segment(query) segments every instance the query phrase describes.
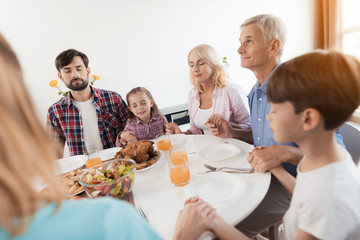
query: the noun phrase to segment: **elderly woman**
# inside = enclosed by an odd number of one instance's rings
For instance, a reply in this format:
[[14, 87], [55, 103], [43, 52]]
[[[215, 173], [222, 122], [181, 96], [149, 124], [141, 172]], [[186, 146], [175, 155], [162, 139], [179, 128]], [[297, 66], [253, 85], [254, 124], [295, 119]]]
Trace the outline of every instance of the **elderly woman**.
[[[0, 96], [0, 179], [0, 239], [152, 239], [161, 239], [154, 229], [140, 217], [132, 206], [126, 202], [112, 198], [90, 199], [86, 201], [66, 201], [66, 194], [55, 177], [55, 167], [54, 160], [59, 157], [56, 150], [49, 142], [47, 133], [36, 116], [29, 94], [22, 79], [22, 75], [19, 63], [16, 56], [0, 33], [0, 84], [3, 90]], [[214, 217], [214, 209], [204, 202], [200, 200], [199, 204], [191, 204], [187, 201], [184, 208], [179, 215], [173, 240], [186, 239], [196, 239], [208, 226], [207, 220], [202, 221], [203, 216], [210, 220]], [[47, 195], [40, 194], [34, 187], [34, 177], [41, 178], [52, 192]]]
[[[211, 124], [220, 116], [238, 128], [246, 130], [250, 130], [250, 117], [245, 103], [241, 95], [243, 91], [239, 86], [229, 83], [229, 76], [225, 70], [221, 59], [218, 55], [216, 51], [212, 46], [206, 44], [202, 44], [193, 48], [188, 55], [188, 63], [190, 71], [190, 78], [191, 82], [194, 87], [190, 92], [188, 98], [188, 103], [191, 127], [184, 134], [211, 134], [208, 128], [208, 124]], [[167, 132], [172, 134], [175, 133], [182, 133], [178, 126], [174, 123], [167, 124]]]

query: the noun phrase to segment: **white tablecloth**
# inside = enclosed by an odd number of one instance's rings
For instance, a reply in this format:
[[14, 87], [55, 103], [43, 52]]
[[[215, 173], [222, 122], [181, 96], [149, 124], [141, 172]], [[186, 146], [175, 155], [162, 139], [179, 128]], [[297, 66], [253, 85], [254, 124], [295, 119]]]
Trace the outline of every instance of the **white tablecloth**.
[[[173, 234], [177, 216], [179, 211], [183, 208], [184, 202], [189, 196], [184, 187], [174, 187], [170, 181], [167, 161], [169, 160], [168, 155], [164, 154], [165, 156], [153, 168], [136, 174], [136, 178], [133, 193], [136, 206], [141, 206], [148, 218], [150, 223], [164, 239], [171, 239]], [[264, 197], [268, 189], [270, 182], [270, 173], [254, 173], [250, 174], [231, 174], [242, 180], [241, 190], [225, 201], [221, 202], [216, 202], [212, 204], [220, 215], [228, 222], [233, 225], [237, 224], [252, 212], [258, 205]], [[202, 165], [204, 161], [197, 156], [197, 152], [202, 148], [224, 142], [230, 143], [240, 148], [241, 153], [232, 158], [212, 163], [213, 166], [250, 167], [246, 160], [248, 152], [252, 150], [253, 146], [242, 141], [234, 139], [228, 139], [220, 138], [209, 135], [188, 135], [186, 138], [186, 149], [188, 153], [191, 176], [192, 181], [199, 177], [204, 175], [198, 173], [208, 170]], [[204, 233], [201, 238], [204, 239], [209, 237], [210, 233]]]

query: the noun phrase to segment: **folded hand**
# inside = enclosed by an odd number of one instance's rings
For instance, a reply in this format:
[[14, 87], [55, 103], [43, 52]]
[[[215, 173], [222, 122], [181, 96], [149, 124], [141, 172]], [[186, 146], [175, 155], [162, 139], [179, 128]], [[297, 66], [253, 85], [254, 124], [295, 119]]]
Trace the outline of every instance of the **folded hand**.
[[231, 138], [231, 127], [229, 124], [229, 122], [224, 119], [222, 115], [218, 114], [212, 114], [206, 122], [205, 124], [208, 128], [208, 129], [211, 133], [213, 135], [224, 138]]
[[186, 200], [185, 204], [184, 209], [179, 212], [175, 228], [174, 239], [196, 239], [205, 231], [210, 229], [213, 220], [216, 216], [216, 212], [214, 208], [207, 203], [197, 197]]
[[166, 133], [169, 134], [181, 134], [182, 132], [181, 130], [176, 123], [172, 122], [169, 123], [165, 125]]
[[123, 131], [120, 136], [121, 137], [120, 139], [120, 143], [125, 146], [133, 143], [138, 141], [134, 133], [130, 131]]
[[267, 147], [261, 146], [255, 147], [249, 154], [247, 158], [247, 159], [251, 166], [253, 168], [258, 172], [263, 173], [270, 170], [271, 169], [280, 166], [282, 162], [284, 162], [283, 158], [284, 152], [285, 154], [283, 147], [285, 145], [274, 145]]

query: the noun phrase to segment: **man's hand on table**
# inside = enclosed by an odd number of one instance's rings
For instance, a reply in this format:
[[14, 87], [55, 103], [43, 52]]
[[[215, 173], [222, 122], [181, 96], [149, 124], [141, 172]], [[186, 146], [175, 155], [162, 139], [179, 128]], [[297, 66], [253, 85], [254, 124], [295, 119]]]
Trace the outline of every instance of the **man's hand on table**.
[[247, 159], [250, 164], [252, 168], [254, 168], [257, 172], [264, 173], [268, 171], [273, 168], [279, 167], [283, 162], [289, 162], [295, 165], [297, 165], [303, 156], [303, 154], [299, 148], [294, 147], [286, 145], [271, 145], [273, 146], [266, 147], [262, 146], [254, 148], [248, 155]]
[[184, 209], [180, 211], [178, 215], [174, 233], [173, 240], [192, 239], [196, 239], [205, 231], [211, 229], [211, 224], [213, 220], [217, 215], [215, 209], [207, 203], [197, 197], [192, 197], [194, 198], [186, 199]]

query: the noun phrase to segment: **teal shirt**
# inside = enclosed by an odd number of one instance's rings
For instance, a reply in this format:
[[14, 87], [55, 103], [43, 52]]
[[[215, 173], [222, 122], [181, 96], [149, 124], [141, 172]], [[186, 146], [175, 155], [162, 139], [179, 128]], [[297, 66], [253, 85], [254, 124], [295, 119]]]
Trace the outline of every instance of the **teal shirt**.
[[120, 200], [109, 198], [102, 198], [100, 199], [90, 199], [86, 201], [79, 200], [71, 201], [64, 201], [56, 212], [56, 204], [54, 203], [45, 206], [39, 209], [27, 226], [26, 230], [23, 234], [12, 237], [6, 229], [0, 226], [0, 239], [32, 240], [49, 239], [55, 240], [74, 239], [112, 239], [162, 239], [150, 226], [146, 221], [144, 221], [132, 206], [126, 202]]

